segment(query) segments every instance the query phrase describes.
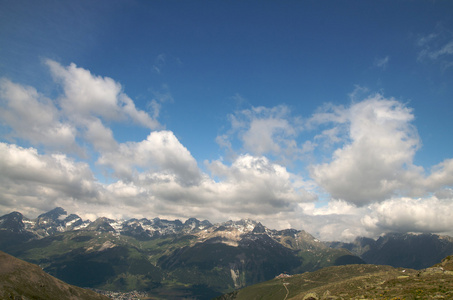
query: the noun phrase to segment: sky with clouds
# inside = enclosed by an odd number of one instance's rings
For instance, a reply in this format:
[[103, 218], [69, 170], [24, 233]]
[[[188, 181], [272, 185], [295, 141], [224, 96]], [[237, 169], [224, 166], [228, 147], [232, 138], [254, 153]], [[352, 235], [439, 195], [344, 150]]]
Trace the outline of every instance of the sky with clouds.
[[358, 236], [376, 237], [386, 232], [430, 232], [453, 235], [453, 1], [144, 1], [0, 1], [0, 215], [19, 210], [30, 219], [57, 206], [91, 221], [98, 217], [127, 218], [207, 219], [213, 222], [251, 218], [273, 229], [293, 228], [305, 230], [323, 240], [351, 240]]

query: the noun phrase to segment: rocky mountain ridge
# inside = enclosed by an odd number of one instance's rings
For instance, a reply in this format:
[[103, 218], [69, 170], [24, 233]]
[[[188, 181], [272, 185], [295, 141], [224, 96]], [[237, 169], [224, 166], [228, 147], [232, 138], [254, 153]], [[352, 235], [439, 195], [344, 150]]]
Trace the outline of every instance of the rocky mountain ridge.
[[35, 219], [28, 219], [19, 212], [13, 212], [0, 217], [0, 229], [7, 230], [18, 233], [23, 233], [27, 232], [33, 234], [35, 238], [41, 238], [52, 235], [56, 233], [82, 229], [108, 231], [132, 235], [145, 238], [153, 238], [151, 237], [173, 234], [194, 232], [201, 229], [213, 226], [209, 221], [199, 221], [193, 218], [189, 219], [184, 223], [178, 220], [170, 221], [157, 218], [150, 220], [146, 219], [114, 220], [103, 217], [99, 218], [92, 222], [88, 220], [84, 220], [76, 214], [71, 214], [67, 216], [67, 212], [62, 207], [58, 207], [48, 212], [40, 215]]
[[295, 273], [318, 269], [327, 266], [364, 262], [345, 249], [331, 249], [305, 231], [290, 229], [281, 231], [268, 229], [260, 223], [252, 220], [229, 221], [217, 224], [190, 218], [184, 222], [164, 220], [158, 218], [150, 219], [113, 220], [106, 218], [99, 218], [93, 222], [85, 221], [75, 215], [69, 215], [60, 207], [31, 220], [16, 212], [0, 217], [0, 250], [7, 252], [27, 261], [40, 265], [46, 272], [73, 285], [115, 291], [127, 292], [132, 290], [145, 291], [154, 297], [177, 298], [191, 297], [202, 299], [208, 299], [232, 290], [269, 279], [283, 272]]
[[[260, 223], [250, 219], [213, 224], [207, 220], [201, 221], [195, 218], [188, 219], [184, 222], [177, 220], [167, 220], [158, 218], [146, 219], [115, 220], [103, 217], [99, 218], [94, 221], [84, 220], [76, 214], [68, 214], [61, 206], [42, 214], [35, 219], [28, 219], [19, 212], [13, 212], [0, 217], [0, 232], [4, 235], [0, 245], [10, 243], [9, 237], [12, 233], [14, 242], [45, 238], [59, 233], [82, 230], [105, 232], [133, 237], [141, 241], [171, 236], [188, 235], [195, 237], [197, 242], [222, 243], [231, 246], [237, 247], [242, 239], [252, 239], [259, 235], [267, 235], [273, 241], [293, 250], [311, 251], [328, 248], [339, 249], [345, 249], [358, 256], [368, 263], [377, 264], [386, 264], [396, 267], [410, 267], [416, 269], [425, 268], [439, 261], [444, 257], [453, 254], [453, 237], [434, 234], [390, 233], [380, 237], [376, 240], [364, 237], [358, 237], [352, 242], [321, 242], [305, 231], [292, 229], [274, 230], [267, 228]], [[419, 256], [425, 256], [430, 258], [423, 259]]]
[[[292, 229], [272, 230], [253, 220], [228, 221], [216, 224], [191, 218], [183, 222], [179, 220], [147, 219], [114, 220], [103, 217], [92, 222], [83, 220], [75, 214], [68, 215], [64, 209], [57, 208], [34, 219], [25, 218], [21, 213], [15, 212], [0, 217], [0, 249], [22, 259], [39, 265], [49, 274], [73, 285], [118, 292], [140, 291], [157, 298], [176, 299], [184, 298], [207, 299], [244, 287], [271, 279], [281, 273], [294, 274], [315, 271], [326, 267], [353, 264], [373, 263], [363, 258], [380, 260], [380, 264], [400, 263], [424, 265], [433, 261], [430, 265], [440, 262], [443, 257], [453, 254], [453, 239], [436, 235], [406, 235], [390, 234], [377, 239], [358, 238], [354, 243], [321, 242], [305, 231]], [[444, 256], [438, 258], [432, 251]], [[405, 260], [407, 253], [411, 259]], [[409, 264], [405, 268], [415, 268]]]
[[416, 234], [418, 233], [389, 233], [380, 237], [376, 240], [363, 237], [357, 237], [352, 243], [334, 242], [325, 243], [328, 247], [346, 249], [359, 256], [368, 263], [380, 265], [390, 265], [394, 267], [409, 267], [415, 269], [420, 269], [427, 268], [437, 263], [447, 256], [453, 254], [453, 238], [449, 236], [426, 233]]
[[[147, 240], [160, 237], [185, 234], [196, 235], [200, 241], [221, 242], [235, 247], [245, 234], [265, 234], [287, 247], [297, 249], [301, 247], [305, 250], [320, 248], [325, 248], [324, 244], [320, 242], [305, 231], [292, 229], [280, 230], [272, 230], [253, 220], [248, 219], [236, 221], [229, 221], [217, 224], [213, 224], [206, 220], [201, 221], [195, 218], [190, 218], [183, 223], [179, 220], [172, 221], [158, 218], [149, 220], [145, 218], [139, 219], [117, 220], [101, 217], [94, 221], [84, 220], [75, 214], [68, 215], [64, 208], [58, 207], [48, 212], [40, 215], [35, 219], [29, 219], [18, 212], [13, 212], [0, 217], [0, 230], [4, 230], [22, 234], [30, 239], [39, 239], [59, 233], [80, 230], [88, 230], [114, 233], [133, 237], [139, 240]], [[306, 242], [303, 246], [297, 241], [298, 237]], [[296, 243], [291, 242], [291, 238], [296, 239]]]

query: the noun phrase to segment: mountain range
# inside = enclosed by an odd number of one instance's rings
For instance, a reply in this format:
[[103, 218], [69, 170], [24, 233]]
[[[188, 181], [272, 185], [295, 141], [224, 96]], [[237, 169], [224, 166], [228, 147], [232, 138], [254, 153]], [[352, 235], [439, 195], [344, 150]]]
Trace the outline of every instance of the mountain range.
[[380, 237], [376, 240], [370, 238], [358, 237], [351, 243], [334, 242], [326, 243], [329, 247], [346, 249], [358, 256], [368, 263], [380, 265], [389, 265], [395, 267], [412, 268], [417, 270], [427, 268], [439, 262], [447, 256], [453, 254], [453, 238], [449, 236], [426, 233], [419, 234], [409, 233], [389, 233]]
[[[373, 259], [381, 264], [404, 264], [408, 268], [425, 268], [427, 264], [440, 262], [443, 257], [453, 253], [453, 241], [450, 237], [434, 235], [389, 234], [377, 240], [358, 238], [353, 243], [321, 242], [305, 231], [292, 229], [272, 230], [253, 220], [229, 221], [217, 224], [192, 218], [182, 222], [178, 220], [148, 219], [114, 220], [102, 217], [92, 222], [85, 220], [74, 214], [69, 214], [62, 208], [56, 208], [33, 219], [28, 219], [17, 211], [0, 217], [0, 250], [32, 263], [37, 264], [48, 273], [73, 285], [104, 290], [125, 292], [135, 290], [147, 292], [151, 297], [170, 299], [190, 298], [207, 299], [274, 278], [278, 274], [294, 274], [318, 270], [325, 267], [355, 264], [374, 263]], [[418, 243], [424, 243], [424, 247], [413, 247]], [[410, 252], [410, 259], [403, 259]]]

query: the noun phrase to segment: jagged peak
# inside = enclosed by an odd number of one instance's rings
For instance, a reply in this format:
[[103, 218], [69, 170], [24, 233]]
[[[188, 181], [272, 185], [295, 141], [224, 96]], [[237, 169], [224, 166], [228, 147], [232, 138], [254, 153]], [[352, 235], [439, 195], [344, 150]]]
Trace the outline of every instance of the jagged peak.
[[137, 221], [143, 224], [148, 225], [152, 224], [152, 221], [146, 218], [142, 218]]
[[202, 224], [205, 226], [212, 226], [213, 225], [210, 221], [206, 220], [202, 220], [204, 221], [201, 221], [201, 225]]
[[184, 225], [193, 223], [197, 223], [197, 224], [201, 222], [197, 219], [195, 218], [190, 218], [188, 219], [184, 222]]
[[106, 232], [115, 232], [115, 230], [112, 226], [111, 223], [114, 223], [115, 221], [111, 219], [105, 217], [101, 217], [97, 219], [92, 223], [85, 228], [88, 230], [94, 230]]
[[81, 219], [81, 217], [76, 214], [71, 214], [65, 218], [64, 221], [66, 222], [78, 219]]
[[[200, 221], [198, 218], [187, 218], [183, 224], [179, 219], [173, 220], [162, 219], [158, 217], [151, 219], [144, 218], [138, 219], [134, 218], [113, 220], [106, 217], [101, 217], [93, 221], [83, 221], [77, 214], [71, 214], [63, 218], [67, 213], [61, 206], [41, 215], [36, 219], [29, 221], [25, 229], [31, 232], [39, 231], [39, 236], [45, 236], [59, 231], [76, 230], [93, 230], [110, 231], [118, 233], [126, 232], [134, 234], [137, 232], [142, 232], [150, 238], [163, 235], [195, 233], [203, 231], [207, 235], [224, 235], [235, 240], [240, 239], [242, 235], [265, 234], [278, 239], [280, 235], [289, 235], [294, 238], [298, 235], [300, 231], [289, 229], [283, 231], [271, 230], [258, 221], [252, 219], [246, 218], [238, 220], [231, 220], [221, 223], [213, 224], [207, 220]], [[22, 216], [19, 212], [17, 215]]]
[[241, 219], [236, 221], [230, 220], [220, 224], [227, 227], [247, 227], [251, 228], [252, 231], [258, 222], [254, 220], [248, 219]]
[[21, 232], [24, 230], [25, 226], [23, 222], [24, 218], [24, 217], [21, 213], [17, 212], [13, 212], [8, 214], [1, 217], [0, 218], [0, 228], [6, 229], [13, 232]]
[[67, 213], [64, 209], [60, 207], [57, 207], [49, 211], [38, 216], [37, 219], [49, 219], [56, 220], [60, 218], [60, 216], [65, 215], [67, 215]]
[[177, 219], [173, 221], [167, 220], [165, 219], [155, 218], [152, 220], [154, 225], [161, 226], [170, 225], [183, 226], [183, 223], [178, 219]]
[[131, 218], [133, 219], [129, 219], [123, 222], [126, 224], [138, 224], [145, 221], [149, 221], [146, 219], [141, 219], [139, 220], [135, 218]]
[[24, 217], [20, 212], [14, 211], [10, 213], [2, 216], [1, 215], [0, 219], [18, 219], [22, 220]]
[[266, 229], [259, 221], [254, 228], [252, 232], [255, 233], [265, 233], [266, 231]]

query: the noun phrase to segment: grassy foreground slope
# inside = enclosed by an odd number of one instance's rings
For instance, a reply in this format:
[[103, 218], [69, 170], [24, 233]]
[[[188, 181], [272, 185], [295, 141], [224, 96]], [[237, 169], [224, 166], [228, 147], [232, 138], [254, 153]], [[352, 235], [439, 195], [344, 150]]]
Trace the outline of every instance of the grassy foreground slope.
[[47, 274], [38, 266], [18, 259], [12, 256], [0, 251], [0, 299], [59, 299], [63, 300], [68, 299], [82, 299], [103, 300], [110, 299], [91, 291], [70, 285]]
[[313, 300], [318, 299], [415, 299], [453, 299], [453, 257], [449, 256], [436, 266], [418, 271], [410, 269], [394, 268], [389, 266], [367, 265], [352, 265], [329, 267], [317, 271], [291, 276], [281, 276], [270, 281], [248, 287], [223, 296], [217, 299], [245, 299], [249, 300], [256, 299], [280, 299], [284, 300], [289, 299]]

